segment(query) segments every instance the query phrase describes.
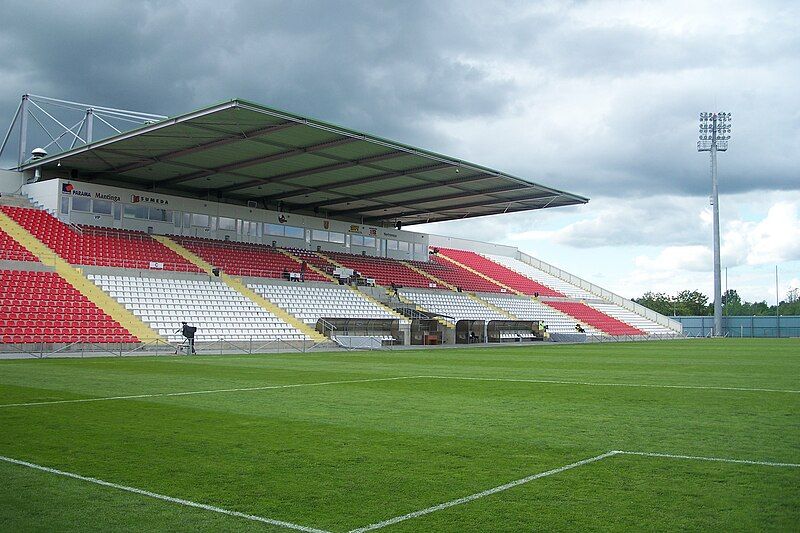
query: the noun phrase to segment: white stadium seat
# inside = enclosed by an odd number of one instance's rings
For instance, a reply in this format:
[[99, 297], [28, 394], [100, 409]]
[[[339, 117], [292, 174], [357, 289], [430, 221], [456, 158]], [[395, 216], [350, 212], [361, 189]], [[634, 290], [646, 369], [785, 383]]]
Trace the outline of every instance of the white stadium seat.
[[222, 340], [234, 341], [307, 340], [307, 336], [220, 281], [131, 277], [110, 275], [88, 275], [92, 281], [161, 335], [172, 342], [179, 342], [183, 339], [179, 331], [182, 320], [198, 328], [196, 342], [208, 342]]
[[400, 294], [405, 298], [415, 303], [427, 311], [447, 316], [452, 317], [454, 322], [464, 319], [473, 320], [510, 320], [508, 317], [460, 293], [447, 291], [425, 291], [401, 290]]
[[590, 302], [589, 305], [601, 312], [649, 334], [666, 335], [673, 335], [678, 332], [652, 321], [640, 315], [622, 307], [612, 303], [596, 303]]
[[306, 323], [311, 325], [315, 324], [319, 318], [351, 318], [374, 319], [397, 319], [397, 316], [385, 308], [359, 295], [347, 288], [339, 285], [321, 286], [312, 286], [304, 284], [247, 284], [250, 288], [276, 305]]
[[516, 259], [510, 257], [488, 254], [481, 254], [486, 258], [537, 282], [547, 286], [571, 298], [590, 299], [595, 299], [600, 297], [581, 288]]
[[[575, 333], [576, 319], [529, 297], [505, 296], [482, 296], [486, 301], [511, 313], [523, 320], [537, 320], [548, 327], [548, 333]], [[586, 325], [584, 327], [587, 333], [598, 334], [603, 334], [593, 327]]]

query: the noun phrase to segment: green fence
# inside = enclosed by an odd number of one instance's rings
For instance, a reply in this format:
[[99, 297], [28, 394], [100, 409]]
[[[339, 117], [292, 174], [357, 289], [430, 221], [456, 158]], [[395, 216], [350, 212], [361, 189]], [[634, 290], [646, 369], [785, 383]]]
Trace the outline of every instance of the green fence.
[[[759, 338], [800, 337], [800, 316], [729, 316], [722, 319], [723, 335], [731, 337], [754, 337]], [[671, 317], [683, 324], [683, 334], [693, 337], [702, 336], [710, 336], [713, 331], [714, 316], [677, 316]]]

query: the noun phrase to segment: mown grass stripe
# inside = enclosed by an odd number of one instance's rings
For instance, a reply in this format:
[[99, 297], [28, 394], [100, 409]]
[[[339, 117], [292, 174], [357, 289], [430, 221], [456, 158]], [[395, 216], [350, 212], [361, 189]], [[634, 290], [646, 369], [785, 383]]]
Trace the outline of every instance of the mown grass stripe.
[[119, 484], [56, 469], [0, 455], [0, 460], [9, 463], [65, 477], [83, 481], [132, 493], [176, 504], [249, 520], [308, 533], [330, 533], [325, 530], [300, 525], [289, 522], [262, 517], [222, 508], [210, 505], [165, 495], [129, 486]]

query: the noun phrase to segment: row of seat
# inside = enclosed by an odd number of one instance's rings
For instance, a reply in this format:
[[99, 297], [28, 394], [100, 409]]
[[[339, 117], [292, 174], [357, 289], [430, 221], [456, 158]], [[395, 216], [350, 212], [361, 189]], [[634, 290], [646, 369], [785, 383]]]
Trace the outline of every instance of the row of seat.
[[438, 253], [446, 256], [503, 284], [524, 294], [533, 295], [537, 293], [542, 296], [564, 296], [560, 292], [520, 274], [486, 258], [475, 252], [445, 248], [438, 248]]
[[[523, 320], [535, 320], [546, 326], [549, 333], [575, 333], [576, 318], [561, 312], [539, 301], [530, 298], [510, 295], [508, 296], [484, 296], [483, 299]], [[584, 326], [585, 332], [592, 334], [601, 334], [600, 331], [590, 326]]]
[[307, 336], [220, 281], [199, 279], [189, 280], [111, 275], [88, 275], [90, 279], [161, 335], [174, 343], [183, 340], [179, 329], [184, 321], [198, 328], [195, 341], [208, 342], [226, 339], [269, 341], [274, 340], [306, 340]]
[[599, 297], [579, 287], [530, 265], [511, 257], [489, 254], [480, 254], [485, 258], [517, 273], [533, 280], [554, 290], [568, 297], [584, 299], [598, 298]]
[[13, 238], [0, 228], [0, 260], [30, 261], [35, 262], [39, 260], [25, 248], [21, 245]]
[[429, 287], [431, 280], [404, 265], [397, 260], [337, 252], [323, 252], [326, 256], [350, 269], [359, 272], [365, 277], [375, 279], [376, 284], [387, 286], [393, 284], [411, 287]]
[[356, 318], [379, 319], [394, 319], [398, 317], [384, 307], [362, 297], [346, 287], [337, 286], [323, 287], [313, 287], [300, 284], [284, 285], [250, 284], [249, 287], [275, 304], [306, 323], [315, 324], [321, 318]]
[[649, 334], [667, 335], [676, 333], [675, 331], [667, 327], [652, 321], [640, 315], [613, 303], [599, 303], [591, 302], [589, 305], [602, 313], [632, 326]]
[[71, 264], [92, 265], [144, 269], [154, 268], [194, 272], [201, 272], [197, 267], [146, 234], [124, 230], [104, 232], [96, 230], [79, 232], [43, 210], [8, 206], [0, 206], [1, 210], [59, 255]]
[[227, 274], [259, 277], [274, 278], [284, 277], [284, 273], [299, 273], [303, 272], [305, 280], [314, 281], [327, 281], [324, 277], [284, 254], [273, 248], [264, 245], [234, 242], [227, 242], [211, 239], [180, 237], [171, 238], [212, 265], [220, 268]]
[[616, 319], [580, 302], [560, 301], [551, 301], [547, 304], [562, 312], [568, 314], [587, 324], [608, 334], [616, 336], [621, 335], [644, 335], [644, 332], [620, 320]]
[[0, 274], [0, 343], [30, 343], [34, 342], [57, 343], [93, 342], [100, 343], [131, 343], [138, 342], [137, 338], [90, 301], [55, 272], [18, 271], [2, 270]]
[[460, 267], [434, 254], [430, 256], [431, 261], [417, 265], [422, 270], [431, 275], [463, 290], [474, 292], [500, 292], [505, 290], [497, 284], [490, 281], [474, 273]]
[[449, 317], [454, 323], [460, 320], [508, 320], [508, 317], [478, 302], [463, 294], [449, 291], [417, 291], [404, 289], [399, 291], [402, 297], [411, 301], [419, 306], [424, 310]]

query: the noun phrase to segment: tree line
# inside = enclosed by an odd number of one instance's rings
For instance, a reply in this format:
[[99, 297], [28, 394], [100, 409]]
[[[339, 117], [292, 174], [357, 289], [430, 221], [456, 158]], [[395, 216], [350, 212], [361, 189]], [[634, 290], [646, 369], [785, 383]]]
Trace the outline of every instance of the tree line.
[[[674, 295], [669, 295], [665, 293], [647, 292], [640, 297], [632, 300], [637, 303], [664, 315], [673, 316], [713, 316], [713, 301], [709, 301], [709, 297], [697, 290], [683, 290]], [[722, 296], [723, 314], [729, 316], [774, 316], [776, 312], [776, 305], [768, 305], [766, 301], [754, 302], [744, 301], [735, 289], [728, 289]], [[788, 291], [784, 300], [780, 301], [777, 312], [781, 315], [800, 315], [800, 289], [794, 288]]]

